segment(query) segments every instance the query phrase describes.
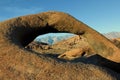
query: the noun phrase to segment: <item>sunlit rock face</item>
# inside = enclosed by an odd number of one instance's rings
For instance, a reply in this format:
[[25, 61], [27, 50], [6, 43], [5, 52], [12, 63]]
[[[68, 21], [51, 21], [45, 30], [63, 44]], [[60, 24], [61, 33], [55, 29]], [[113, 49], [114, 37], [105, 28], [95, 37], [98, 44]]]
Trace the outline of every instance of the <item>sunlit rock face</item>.
[[[111, 70], [109, 75], [109, 71], [108, 69], [102, 68], [99, 67], [91, 64], [87, 64], [79, 62], [69, 62], [58, 59], [55, 57], [56, 56], [39, 54], [35, 52], [27, 50], [25, 47], [27, 45], [32, 41], [39, 35], [45, 34], [48, 33], [53, 33], [64, 32], [76, 34], [83, 36], [87, 39], [89, 44], [93, 47], [94, 50], [102, 56], [105, 57], [112, 56], [112, 58], [110, 57], [108, 58], [114, 61], [119, 61], [118, 56], [113, 56], [113, 53], [117, 54], [117, 50], [119, 52], [118, 48], [112, 43], [107, 39], [97, 32], [83, 23], [77, 20], [71, 16], [65, 13], [61, 12], [44, 12], [42, 13], [33, 15], [29, 15], [15, 18], [2, 22], [0, 22], [0, 72], [0, 79], [3, 80], [10, 80], [8, 79], [15, 80], [19, 79], [24, 80], [30, 80], [34, 79], [39, 80], [89, 80], [87, 79], [95, 80], [99, 80], [97, 79], [104, 80], [113, 80], [117, 79], [119, 80], [115, 73], [112, 71]], [[113, 75], [110, 74], [114, 73]]]

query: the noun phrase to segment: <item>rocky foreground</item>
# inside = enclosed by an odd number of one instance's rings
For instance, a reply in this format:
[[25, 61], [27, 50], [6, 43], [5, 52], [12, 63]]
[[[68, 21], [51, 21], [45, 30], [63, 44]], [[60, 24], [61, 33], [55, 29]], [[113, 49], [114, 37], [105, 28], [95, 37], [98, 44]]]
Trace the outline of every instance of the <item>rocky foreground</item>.
[[[119, 48], [115, 45], [111, 41], [107, 39], [102, 35], [85, 24], [77, 20], [71, 16], [65, 13], [61, 12], [43, 12], [43, 13], [32, 15], [30, 15], [19, 17], [2, 22], [0, 22], [0, 74], [0, 80], [120, 80], [119, 67], [120, 57], [119, 52], [120, 52]], [[67, 46], [60, 51], [64, 50], [62, 51], [64, 52], [57, 51], [59, 46], [57, 47], [58, 44], [54, 46], [48, 46], [47, 44], [41, 43], [40, 48], [46, 50], [55, 48], [55, 53], [57, 52], [59, 53], [55, 55], [53, 54], [43, 54], [44, 52], [39, 53], [35, 51], [30, 50], [31, 47], [26, 46], [37, 36], [43, 34], [49, 33], [51, 32], [55, 32], [53, 33], [62, 32], [66, 32], [73, 33], [79, 35], [79, 39], [81, 39], [88, 42], [89, 43], [84, 46], [90, 45], [90, 49], [87, 53], [91, 52], [98, 53], [91, 56], [71, 61], [65, 60], [59, 58], [57, 55], [70, 50], [69, 46]], [[77, 44], [73, 42], [72, 44], [76, 44], [76, 46], [70, 46], [73, 48], [77, 46]], [[78, 44], [84, 44], [79, 42], [78, 42]], [[85, 54], [81, 54], [82, 57]]]
[[[35, 41], [33, 41], [26, 46], [25, 48], [26, 48], [33, 51], [37, 52], [41, 54], [57, 54], [58, 55], [63, 54], [68, 51], [72, 52], [70, 53], [73, 54], [75, 53], [70, 51], [72, 51], [72, 50], [76, 49], [76, 51], [79, 49], [83, 49], [83, 51], [81, 51], [86, 53], [84, 55], [82, 55], [86, 57], [96, 54], [93, 48], [91, 47], [93, 46], [90, 46], [86, 38], [85, 38], [81, 36], [75, 35], [77, 36], [74, 36], [70, 38], [63, 40], [52, 45], [50, 45], [46, 43]], [[120, 39], [118, 38], [114, 39], [110, 39], [113, 44], [115, 44], [119, 49], [120, 47]], [[77, 58], [77, 57], [76, 56], [78, 55], [74, 56], [74, 59]], [[78, 58], [79, 58], [83, 57], [81, 56], [78, 57]], [[79, 54], [81, 54], [80, 51]], [[64, 58], [62, 57], [61, 57], [62, 59]], [[67, 57], [66, 55], [65, 57]]]

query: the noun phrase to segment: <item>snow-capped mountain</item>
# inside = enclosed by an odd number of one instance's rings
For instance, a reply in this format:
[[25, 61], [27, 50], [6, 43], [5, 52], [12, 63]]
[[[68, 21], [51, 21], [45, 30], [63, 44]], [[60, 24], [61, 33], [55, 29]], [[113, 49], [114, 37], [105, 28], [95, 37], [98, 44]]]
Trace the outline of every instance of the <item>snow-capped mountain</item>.
[[56, 43], [62, 40], [64, 40], [73, 36], [74, 36], [74, 34], [66, 33], [48, 33], [50, 34], [46, 34], [38, 36], [35, 40], [35, 41], [42, 42], [50, 44]]
[[[46, 34], [38, 36], [35, 40], [35, 41], [42, 42], [49, 44], [53, 44], [58, 42], [62, 40], [64, 40], [68, 38], [72, 37], [76, 34], [66, 33], [48, 33], [50, 34]], [[104, 33], [103, 35], [109, 39], [118, 38], [120, 38], [120, 32], [110, 32], [108, 33]]]
[[120, 38], [120, 32], [110, 32], [108, 33], [102, 34], [109, 39], [118, 38]]

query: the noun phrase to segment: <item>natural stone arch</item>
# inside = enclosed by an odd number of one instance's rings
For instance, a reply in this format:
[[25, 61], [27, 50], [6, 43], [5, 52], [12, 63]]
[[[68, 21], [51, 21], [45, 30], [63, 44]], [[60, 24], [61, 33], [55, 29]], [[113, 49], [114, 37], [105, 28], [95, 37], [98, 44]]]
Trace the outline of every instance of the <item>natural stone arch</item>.
[[[94, 74], [95, 73], [90, 71], [91, 68], [94, 68], [94, 66], [88, 64], [89, 68], [85, 66], [87, 66], [87, 65], [78, 63], [75, 64], [71, 63], [72, 64], [67, 63], [65, 64], [55, 60], [51, 58], [45, 56], [39, 55], [39, 57], [33, 54], [31, 54], [32, 52], [27, 51], [24, 49], [24, 45], [25, 46], [33, 40], [36, 36], [50, 32], [67, 32], [81, 35], [87, 38], [90, 45], [95, 49], [96, 53], [100, 53], [100, 55], [104, 57], [108, 57], [110, 52], [112, 57], [113, 52], [117, 54], [118, 48], [114, 45], [107, 39], [94, 30], [88, 27], [88, 26], [69, 15], [61, 12], [44, 12], [44, 13], [33, 15], [24, 16], [20, 17], [5, 21], [0, 23], [0, 47], [1, 53], [0, 58], [1, 56], [1, 62], [3, 65], [8, 64], [7, 66], [4, 66], [5, 68], [12, 67], [18, 71], [22, 68], [25, 72], [23, 72], [23, 73], [27, 72], [31, 74], [33, 73], [34, 75], [34, 70], [31, 71], [29, 68], [32, 66], [29, 66], [26, 69], [24, 65], [25, 65], [29, 65], [28, 61], [30, 60], [33, 67], [34, 66], [39, 68], [37, 69], [43, 69], [43, 72], [38, 72], [38, 74], [42, 74], [44, 75], [40, 77], [43, 78], [45, 80], [47, 76], [46, 74], [49, 74], [50, 78], [48, 79], [55, 79], [62, 78], [59, 76], [64, 76], [66, 80], [73, 79], [88, 79], [88, 77], [91, 78], [91, 74], [91, 73], [95, 75], [93, 76], [92, 77], [95, 78], [93, 77], [97, 78], [103, 76], [102, 78], [106, 78], [106, 80], [110, 78], [108, 74], [107, 74], [102, 70], [96, 67], [96, 69], [100, 74], [99, 76]], [[66, 73], [61, 73], [61, 70], [65, 70], [67, 73], [66, 75]], [[85, 78], [85, 75], [83, 75], [88, 73], [90, 73]], [[55, 71], [60, 68], [60, 72]], [[53, 76], [51, 76], [49, 72], [52, 72], [50, 73], [55, 75]], [[48, 64], [49, 67], [46, 67], [45, 64]], [[59, 75], [58, 78], [53, 77], [58, 75]], [[36, 61], [39, 63], [34, 63], [34, 60]], [[83, 73], [79, 75], [78, 76], [77, 74], [79, 73]], [[114, 59], [113, 57], [113, 61], [118, 61]], [[72, 75], [70, 78], [66, 76], [69, 76]], [[74, 72], [76, 75], [72, 74]], [[1, 67], [3, 68], [2, 64]], [[93, 46], [96, 45], [95, 47]], [[15, 60], [16, 62], [13, 61]], [[24, 64], [23, 66], [22, 63]], [[50, 67], [55, 67], [53, 68]], [[5, 74], [4, 72], [3, 75]], [[38, 77], [40, 76], [35, 76]]]
[[[0, 30], [6, 32], [5, 34], [8, 34], [5, 36], [8, 36], [13, 43], [18, 44], [24, 46], [31, 42], [35, 37], [41, 34], [43, 34], [51, 32], [67, 32], [81, 35], [87, 38], [89, 43], [93, 48], [96, 52], [98, 54], [99, 54], [104, 57], [108, 57], [113, 55], [113, 53], [117, 55], [119, 51], [119, 49], [110, 41], [96, 31], [91, 28], [85, 24], [77, 20], [71, 16], [67, 14], [60, 12], [51, 12], [47, 13], [43, 13], [35, 15], [31, 15], [20, 17], [10, 20], [7, 21], [0, 25], [3, 26], [5, 25], [7, 28], [2, 28], [5, 30]], [[6, 25], [6, 23], [10, 23], [8, 24]], [[115, 60], [118, 62], [120, 61]], [[115, 61], [114, 59], [113, 61]]]

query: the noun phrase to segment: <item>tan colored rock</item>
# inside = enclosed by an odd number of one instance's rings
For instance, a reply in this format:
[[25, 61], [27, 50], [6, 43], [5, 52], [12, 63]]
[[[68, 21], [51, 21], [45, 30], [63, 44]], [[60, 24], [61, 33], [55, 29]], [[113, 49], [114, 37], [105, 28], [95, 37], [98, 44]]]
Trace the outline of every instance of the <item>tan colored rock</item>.
[[[90, 53], [90, 49], [86, 47], [85, 48], [81, 48], [73, 49], [62, 54], [57, 57], [59, 58], [69, 60], [73, 60], [77, 58], [79, 58], [83, 56], [87, 56], [89, 53], [90, 55], [89, 51]], [[95, 53], [93, 53], [93, 54], [94, 54]], [[91, 54], [92, 54], [92, 53], [91, 53]]]
[[39, 49], [48, 50], [46, 49], [51, 49], [51, 46], [46, 43], [33, 41], [31, 43], [24, 47], [27, 49], [35, 50]]
[[120, 38], [116, 38], [118, 39], [113, 39], [111, 40], [119, 49], [120, 47]]
[[90, 46], [86, 38], [82, 36], [76, 35], [72, 37], [65, 40], [63, 40], [53, 45], [54, 48], [61, 48], [68, 49], [72, 49], [80, 47]]

